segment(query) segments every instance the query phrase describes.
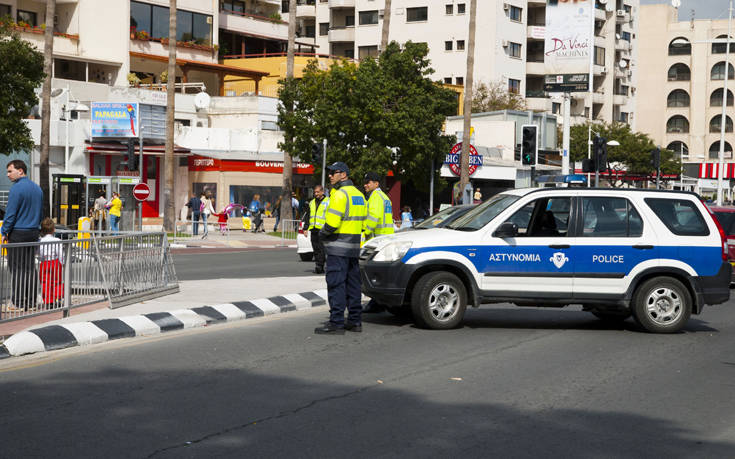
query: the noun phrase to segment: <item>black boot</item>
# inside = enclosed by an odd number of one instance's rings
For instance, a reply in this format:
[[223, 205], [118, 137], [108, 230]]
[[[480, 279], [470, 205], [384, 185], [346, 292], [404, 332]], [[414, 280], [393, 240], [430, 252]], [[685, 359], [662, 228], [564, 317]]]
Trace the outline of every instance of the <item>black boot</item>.
[[338, 326], [330, 322], [320, 327], [315, 328], [314, 332], [315, 334], [338, 335], [345, 335], [345, 329]]

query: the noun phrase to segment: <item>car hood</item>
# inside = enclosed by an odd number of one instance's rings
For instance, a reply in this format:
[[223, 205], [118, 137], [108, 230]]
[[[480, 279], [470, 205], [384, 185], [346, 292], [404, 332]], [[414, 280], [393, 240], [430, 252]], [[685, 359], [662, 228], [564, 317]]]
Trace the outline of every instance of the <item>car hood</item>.
[[407, 231], [395, 233], [391, 235], [377, 237], [367, 242], [364, 247], [369, 247], [380, 248], [392, 242], [412, 241], [412, 248], [421, 247], [434, 246], [444, 243], [456, 243], [458, 237], [467, 235], [467, 233], [457, 232], [458, 231], [442, 228], [431, 228], [433, 229]]

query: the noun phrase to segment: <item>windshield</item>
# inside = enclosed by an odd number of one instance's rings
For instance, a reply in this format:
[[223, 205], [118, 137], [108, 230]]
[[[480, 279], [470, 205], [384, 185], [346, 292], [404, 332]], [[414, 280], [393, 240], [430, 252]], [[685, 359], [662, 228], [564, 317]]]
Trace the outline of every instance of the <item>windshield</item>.
[[441, 224], [459, 211], [464, 208], [461, 206], [454, 206], [443, 210], [426, 219], [422, 222], [414, 227], [417, 229], [424, 229], [433, 228], [441, 225]]
[[455, 221], [446, 226], [446, 228], [463, 231], [475, 231], [481, 229], [501, 212], [520, 198], [519, 196], [504, 194], [498, 194], [487, 201], [479, 205], [465, 215], [459, 218]]

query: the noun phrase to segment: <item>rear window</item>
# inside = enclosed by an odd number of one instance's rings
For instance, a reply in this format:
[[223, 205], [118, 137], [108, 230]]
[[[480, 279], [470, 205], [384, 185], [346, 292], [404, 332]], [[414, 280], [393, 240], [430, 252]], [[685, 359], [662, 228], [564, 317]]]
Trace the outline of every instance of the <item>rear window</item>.
[[678, 199], [652, 198], [646, 198], [645, 201], [662, 223], [674, 234], [684, 236], [706, 236], [710, 234], [709, 229], [699, 210], [694, 202], [688, 200]]
[[720, 224], [727, 234], [727, 235], [731, 235], [735, 234], [735, 212], [723, 212], [715, 211], [714, 213], [718, 220]]

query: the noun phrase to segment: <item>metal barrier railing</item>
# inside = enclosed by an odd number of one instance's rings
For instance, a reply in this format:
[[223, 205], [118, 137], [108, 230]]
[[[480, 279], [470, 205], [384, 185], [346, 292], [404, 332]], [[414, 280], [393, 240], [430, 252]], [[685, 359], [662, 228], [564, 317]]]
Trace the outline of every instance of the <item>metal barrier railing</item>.
[[109, 307], [113, 308], [178, 291], [178, 284], [165, 233], [127, 233], [122, 235], [85, 238], [72, 238], [58, 241], [2, 244], [0, 256], [0, 322], [60, 311], [67, 317], [73, 308], [100, 302], [109, 302]]
[[281, 229], [280, 227], [281, 237], [280, 246], [287, 246], [289, 245], [288, 241], [296, 242], [297, 235], [299, 230], [300, 220], [280, 220]]

